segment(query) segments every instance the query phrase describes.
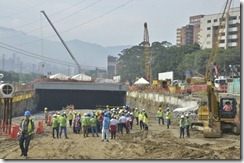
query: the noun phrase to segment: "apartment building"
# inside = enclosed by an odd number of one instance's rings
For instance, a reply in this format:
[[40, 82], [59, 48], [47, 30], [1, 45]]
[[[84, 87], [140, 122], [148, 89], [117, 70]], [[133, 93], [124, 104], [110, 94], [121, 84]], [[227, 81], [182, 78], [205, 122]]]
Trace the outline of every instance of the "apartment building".
[[117, 74], [116, 69], [117, 60], [118, 58], [117, 57], [109, 56], [107, 58], [107, 69], [108, 77], [111, 78]]
[[[230, 9], [228, 18], [225, 17], [222, 22], [222, 25], [219, 31], [219, 39], [218, 37], [219, 43], [219, 47], [227, 49], [225, 48], [240, 46], [240, 32], [241, 28], [240, 23], [240, 7], [235, 7], [237, 8], [232, 8]], [[205, 16], [201, 18], [200, 30], [199, 35], [199, 43], [201, 48], [204, 49], [208, 48], [212, 48], [213, 44], [216, 34], [216, 32], [219, 26], [221, 18], [222, 13], [218, 13], [220, 14], [205, 15]]]
[[185, 25], [187, 26], [183, 26], [182, 28], [177, 29], [177, 45], [182, 45], [193, 44], [193, 32], [194, 26], [192, 25]]

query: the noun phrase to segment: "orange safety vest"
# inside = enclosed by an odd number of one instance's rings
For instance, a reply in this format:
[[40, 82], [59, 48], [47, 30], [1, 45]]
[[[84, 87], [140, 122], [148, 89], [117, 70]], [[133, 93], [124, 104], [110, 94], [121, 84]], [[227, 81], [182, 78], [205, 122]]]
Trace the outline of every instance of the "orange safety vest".
[[227, 105], [224, 107], [225, 111], [230, 111], [231, 110], [231, 106], [229, 105]]

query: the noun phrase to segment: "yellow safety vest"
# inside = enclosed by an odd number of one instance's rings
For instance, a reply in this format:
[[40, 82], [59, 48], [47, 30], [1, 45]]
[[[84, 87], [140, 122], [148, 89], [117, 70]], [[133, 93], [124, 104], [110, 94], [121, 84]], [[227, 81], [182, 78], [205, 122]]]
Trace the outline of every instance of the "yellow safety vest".
[[148, 124], [148, 118], [145, 117], [147, 116], [144, 116], [143, 121], [143, 123]]
[[143, 114], [139, 114], [139, 120], [143, 120], [143, 116], [144, 118]]
[[171, 112], [168, 111], [166, 114], [166, 119], [171, 119]]
[[158, 111], [157, 114], [158, 117], [163, 117], [163, 112], [162, 111]]
[[[28, 134], [29, 135], [35, 134], [34, 133], [34, 131], [32, 131], [32, 121], [33, 123], [32, 119], [29, 119], [28, 128], [28, 132], [27, 130]], [[25, 119], [22, 120], [21, 128], [23, 128], [25, 121]]]

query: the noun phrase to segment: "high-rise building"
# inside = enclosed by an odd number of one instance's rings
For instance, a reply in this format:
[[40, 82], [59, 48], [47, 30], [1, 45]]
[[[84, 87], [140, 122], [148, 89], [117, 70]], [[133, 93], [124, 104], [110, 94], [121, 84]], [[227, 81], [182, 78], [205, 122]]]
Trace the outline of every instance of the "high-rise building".
[[113, 76], [115, 76], [117, 74], [116, 69], [117, 58], [118, 59], [117, 57], [109, 56], [107, 58], [107, 68], [108, 76], [109, 78], [113, 78]]
[[199, 38], [200, 26], [201, 18], [205, 16], [203, 15], [198, 15], [194, 16], [191, 16], [189, 19], [190, 24], [193, 25], [193, 43], [199, 43]]
[[181, 28], [177, 29], [177, 45], [182, 45], [193, 44], [193, 32], [194, 26], [189, 24], [185, 26], [184, 26]]
[[[219, 31], [220, 35], [219, 40], [219, 47], [227, 49], [225, 48], [240, 46], [240, 29], [241, 31], [240, 24], [240, 7], [235, 7], [237, 8], [232, 8], [230, 9], [228, 19], [224, 18], [222, 22], [222, 26]], [[218, 29], [222, 13], [217, 14], [207, 15], [206, 15], [202, 18], [201, 19], [200, 30], [200, 34], [199, 43], [202, 49], [211, 48], [212, 48], [217, 29]]]

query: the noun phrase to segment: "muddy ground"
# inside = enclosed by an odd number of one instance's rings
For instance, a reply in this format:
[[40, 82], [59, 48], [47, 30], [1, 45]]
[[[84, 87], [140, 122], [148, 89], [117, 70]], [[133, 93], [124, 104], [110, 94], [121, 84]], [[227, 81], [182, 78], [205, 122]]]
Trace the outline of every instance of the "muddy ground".
[[[51, 127], [44, 125], [44, 134], [36, 134], [33, 140], [31, 140], [28, 153], [29, 159], [115, 159], [113, 160], [122, 159], [175, 159], [179, 160], [184, 159], [240, 159], [240, 137], [232, 134], [223, 134], [223, 138], [203, 138], [202, 131], [190, 130], [191, 137], [182, 139], [179, 138], [179, 126], [170, 126], [170, 129], [166, 129], [166, 126], [159, 125], [154, 115], [149, 115], [149, 131], [140, 130], [139, 125], [134, 125], [131, 134], [117, 134], [117, 138], [112, 140], [109, 142], [101, 142], [101, 132], [98, 137], [92, 137], [91, 132], [88, 137], [84, 139], [83, 134], [74, 134], [72, 131], [72, 127], [68, 127], [68, 135], [69, 139], [64, 139], [64, 135], [61, 139], [53, 139], [51, 135]], [[26, 159], [22, 156], [21, 158], [17, 139], [10, 139], [6, 137], [0, 136], [0, 159]], [[13, 124], [19, 124], [21, 117], [13, 118]], [[42, 116], [35, 116], [35, 122], [43, 118]], [[84, 113], [85, 109], [80, 112]]]

